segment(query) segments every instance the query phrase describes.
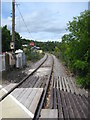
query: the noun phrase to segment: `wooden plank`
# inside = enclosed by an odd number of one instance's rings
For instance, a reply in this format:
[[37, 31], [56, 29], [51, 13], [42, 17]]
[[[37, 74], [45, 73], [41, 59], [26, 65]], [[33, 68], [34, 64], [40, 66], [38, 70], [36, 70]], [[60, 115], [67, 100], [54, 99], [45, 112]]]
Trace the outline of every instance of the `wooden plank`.
[[49, 106], [50, 109], [53, 109], [53, 88], [52, 88], [50, 93], [50, 97]]
[[70, 76], [70, 80], [74, 89], [74, 92], [77, 94], [79, 94], [78, 89], [77, 91], [76, 85], [72, 79], [71, 78]]
[[70, 81], [68, 77], [65, 79], [67, 79], [69, 86], [71, 92], [74, 93], [74, 90]]
[[43, 83], [43, 86], [41, 87], [45, 88], [47, 80], [49, 79], [47, 78], [46, 78]]
[[57, 88], [57, 77], [55, 80], [55, 88]]
[[42, 109], [41, 112], [41, 117], [39, 118], [44, 119], [42, 118], [49, 119], [57, 119], [58, 117], [58, 110], [56, 109]]
[[37, 89], [36, 88], [32, 88], [31, 94], [30, 94], [24, 104], [24, 107], [25, 105], [28, 109], [31, 104], [37, 92]]
[[70, 118], [75, 118], [73, 110], [71, 104], [70, 100], [68, 96], [68, 93], [66, 92], [64, 92], [66, 104], [67, 104], [67, 109], [69, 113]]
[[14, 90], [11, 94], [16, 98], [19, 96], [20, 96], [20, 95], [22, 92], [22, 90], [23, 92], [25, 88], [18, 88]]
[[76, 84], [74, 80], [73, 81], [71, 77], [70, 76], [70, 80], [73, 86], [75, 93], [77, 94], [84, 95], [82, 94], [86, 95], [87, 95], [87, 94], [84, 88], [82, 88], [76, 87]]
[[54, 103], [54, 109], [57, 109], [57, 92], [56, 88], [53, 88], [54, 96], [54, 101], [53, 99]]
[[85, 99], [87, 98], [83, 95], [82, 94], [82, 99], [86, 106], [88, 107], [90, 104], [88, 99]]
[[26, 88], [31, 85], [31, 82], [33, 78], [33, 76], [30, 76], [27, 80], [20, 85], [19, 88], [21, 87], [22, 88]]
[[40, 87], [41, 88], [45, 88], [46, 83], [47, 79], [43, 77], [42, 79], [42, 83]]
[[64, 77], [63, 76], [61, 80], [62, 82], [63, 90], [66, 91], [66, 89], [64, 81]]
[[82, 95], [81, 97], [80, 95], [80, 100], [81, 98], [83, 102], [86, 107], [89, 107], [90, 105], [89, 101], [86, 99], [84, 95]]
[[79, 87], [77, 88], [78, 90], [80, 95], [82, 96], [84, 94], [83, 90]]
[[45, 88], [46, 83], [48, 78], [43, 77], [42, 76], [41, 81], [38, 87], [39, 88]]
[[60, 93], [59, 88], [57, 91], [57, 99], [58, 111], [58, 116], [59, 118], [63, 118], [63, 115], [62, 104]]
[[58, 85], [59, 82], [57, 78], [57, 87], [55, 88], [59, 89], [59, 83]]
[[42, 85], [42, 80], [41, 78], [37, 87], [38, 88], [40, 88]]
[[53, 109], [53, 87], [51, 90], [49, 103], [49, 108], [52, 109]]
[[59, 75], [59, 80], [60, 90], [62, 90], [62, 88], [61, 77]]
[[27, 91], [28, 88], [24, 88], [20, 95], [16, 98], [19, 100], [24, 96], [24, 95]]
[[19, 102], [24, 103], [28, 98], [32, 91], [32, 89], [31, 88], [27, 88], [26, 91], [20, 99], [19, 100], [18, 98]]
[[73, 94], [73, 98], [75, 102], [76, 107], [77, 105], [78, 111], [79, 113], [81, 118], [85, 118], [84, 112], [83, 111], [79, 102], [81, 101], [78, 101], [77, 97], [78, 96]]
[[52, 75], [52, 87], [50, 92], [50, 96], [49, 107], [51, 110], [53, 107], [53, 86], [54, 82], [53, 77]]
[[64, 80], [66, 85], [66, 91], [69, 92], [70, 92], [70, 87], [69, 89], [68, 83], [65, 77], [64, 76]]
[[80, 96], [77, 96], [77, 99], [82, 110], [85, 117], [86, 118], [88, 118], [88, 106], [87, 108], [84, 102], [83, 102]]
[[32, 87], [33, 88], [38, 80], [40, 78], [35, 76], [32, 81], [30, 87]]
[[67, 108], [67, 106], [64, 95], [64, 91], [59, 92], [61, 93], [62, 102], [64, 114], [64, 118], [70, 119], [69, 118], [69, 114]]
[[56, 82], [54, 77], [53, 82], [53, 88], [57, 88], [54, 86], [56, 86]]
[[28, 88], [33, 88], [33, 84], [35, 77], [33, 76], [32, 78], [28, 78], [26, 82], [26, 85], [24, 85]]
[[39, 88], [38, 90], [37, 88], [37, 92], [33, 100], [28, 109], [34, 114], [36, 110], [38, 104], [43, 91], [43, 88]]
[[68, 93], [68, 97], [70, 101], [73, 111], [75, 118], [80, 118], [80, 115], [77, 107], [75, 102], [73, 98], [73, 94], [72, 93]]
[[37, 88], [41, 85], [39, 85], [41, 81], [41, 78], [39, 78], [34, 87], [35, 88]]

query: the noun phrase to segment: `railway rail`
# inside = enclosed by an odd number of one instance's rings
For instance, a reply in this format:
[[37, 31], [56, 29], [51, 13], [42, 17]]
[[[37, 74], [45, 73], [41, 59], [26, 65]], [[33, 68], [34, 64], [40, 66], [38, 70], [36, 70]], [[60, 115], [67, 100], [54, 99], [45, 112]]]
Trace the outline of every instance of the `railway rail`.
[[[74, 119], [78, 118], [80, 119], [85, 118], [87, 119], [89, 114], [90, 102], [90, 101], [86, 95], [85, 97], [85, 90], [81, 89], [76, 87], [75, 81], [72, 80], [72, 78], [65, 75], [63, 69], [61, 70], [61, 64], [60, 66], [57, 66], [55, 58], [53, 55], [46, 55], [43, 60], [37, 67], [37, 68], [32, 71], [29, 75], [14, 87], [6, 94], [0, 99], [1, 102], [4, 98], [5, 98], [12, 92], [17, 88], [22, 88], [20, 89], [22, 90], [23, 88], [23, 93], [27, 93], [26, 96], [23, 96], [20, 91], [18, 93], [18, 89], [17, 90], [18, 94], [16, 93], [14, 94], [13, 92], [13, 95], [17, 94], [17, 99], [20, 101], [22, 101], [25, 97], [26, 101], [25, 105], [29, 107], [26, 107], [32, 111], [33, 110], [29, 108], [34, 108], [32, 107], [36, 106], [35, 110], [34, 109], [34, 114], [32, 115], [32, 119], [35, 120], [41, 119], [44, 118], [52, 118], [54, 117], [58, 119], [62, 118], [65, 119], [70, 119], [74, 118]], [[32, 102], [30, 105], [31, 97], [28, 102], [27, 100], [27, 96], [33, 96], [34, 99], [32, 99], [32, 101], [35, 100], [37, 103], [37, 107], [35, 104], [35, 102]], [[39, 91], [42, 94], [38, 97]], [[60, 67], [61, 72], [58, 72]], [[30, 89], [31, 95], [29, 92]], [[39, 101], [37, 101], [38, 98], [39, 99]], [[44, 72], [47, 71], [47, 73]], [[37, 97], [37, 98], [36, 100], [36, 95]], [[40, 88], [40, 91], [37, 90], [39, 90]], [[38, 91], [38, 93], [36, 92], [37, 91]], [[25, 87], [25, 91], [24, 89]], [[43, 87], [43, 91], [42, 89]], [[32, 92], [33, 90], [33, 94]], [[29, 102], [29, 106], [28, 104]], [[55, 116], [54, 114], [55, 112]], [[24, 101], [23, 102], [24, 104]]]
[[[1, 97], [0, 102], [1, 102], [10, 95], [11, 95], [15, 96], [16, 99], [24, 103], [22, 100], [24, 97], [25, 99], [28, 94], [29, 96], [29, 90], [31, 90], [31, 88], [35, 88], [34, 90], [32, 89], [32, 91], [36, 90], [35, 91], [39, 90], [37, 89], [36, 88], [43, 88], [43, 91], [40, 97], [40, 99], [38, 103], [37, 107], [35, 111], [35, 114], [33, 116], [33, 120], [38, 119], [39, 119], [39, 117], [41, 110], [46, 98], [46, 96], [50, 82], [53, 70], [53, 63], [54, 65], [53, 57], [50, 55], [46, 55], [45, 59], [39, 64], [39, 67], [38, 65], [36, 69], [35, 69], [26, 77], [20, 82], [13, 87], [5, 94]], [[42, 76], [36, 75], [36, 73], [37, 75], [40, 69], [42, 70], [42, 68], [45, 72], [45, 69], [48, 73], [49, 74], [43, 73], [46, 75]], [[24, 96], [21, 94], [23, 93], [24, 93], [27, 92], [26, 96]], [[19, 92], [18, 89], [19, 88], [21, 88], [21, 89]], [[23, 89], [23, 92], [21, 93], [20, 91], [22, 91], [22, 89]], [[24, 88], [25, 88], [27, 89], [24, 90]], [[32, 96], [34, 92], [35, 93], [34, 91], [32, 94]], [[29, 105], [25, 105], [28, 106], [29, 108]], [[50, 64], [51, 62], [51, 66]], [[21, 97], [23, 98], [20, 98]]]
[[[62, 65], [59, 66], [59, 63], [55, 62], [57, 60], [53, 55], [54, 60], [54, 64], [53, 73], [51, 81], [51, 85], [49, 93], [48, 98], [47, 97], [48, 102], [41, 112], [41, 117], [39, 118], [51, 118], [55, 117], [55, 113], [56, 113], [56, 118], [58, 119], [62, 118], [63, 119], [78, 119], [76, 118], [81, 119], [88, 119], [89, 115], [90, 104], [90, 100], [89, 100], [87, 92], [86, 93], [85, 89], [80, 88], [77, 86], [76, 86], [75, 82], [72, 77], [67, 76], [62, 68]], [[54, 115], [54, 116], [52, 115], [53, 113]], [[58, 67], [57, 65], [58, 63]], [[54, 112], [52, 112], [53, 110]]]
[[46, 86], [45, 87], [42, 95], [37, 108], [34, 116], [33, 120], [35, 120], [39, 119], [40, 113], [42, 108], [44, 104], [44, 102], [46, 102], [47, 93], [49, 88], [51, 79], [52, 77], [54, 64], [54, 60], [52, 56], [52, 64], [50, 73], [48, 79], [46, 83]]
[[44, 59], [44, 61], [43, 59], [41, 63], [39, 63], [39, 64], [33, 71], [22, 80], [17, 84], [9, 91], [7, 91], [9, 92], [5, 94], [0, 98], [0, 102], [6, 97], [13, 91], [17, 88], [22, 84], [30, 77], [40, 68], [43, 63], [47, 60], [48, 56], [47, 54]]

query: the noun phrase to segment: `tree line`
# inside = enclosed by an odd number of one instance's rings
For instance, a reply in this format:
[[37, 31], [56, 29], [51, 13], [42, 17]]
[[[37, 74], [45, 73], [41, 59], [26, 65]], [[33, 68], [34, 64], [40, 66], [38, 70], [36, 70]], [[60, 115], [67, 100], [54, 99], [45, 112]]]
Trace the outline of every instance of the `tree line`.
[[68, 29], [70, 33], [69, 34], [65, 34], [62, 38], [62, 40], [61, 44], [58, 49], [57, 47], [55, 50], [57, 51], [54, 53], [59, 53], [57, 54], [61, 55], [62, 59], [64, 60], [66, 64], [71, 70], [72, 71], [77, 75], [77, 83], [84, 87], [88, 87], [89, 89], [90, 85], [90, 10], [89, 12], [88, 10], [83, 12], [77, 17], [73, 17], [73, 21], [69, 21], [67, 25], [67, 31]]
[[[47, 52], [50, 51], [48, 52], [54, 51], [55, 47], [56, 46], [58, 46], [56, 45], [60, 43], [58, 42], [49, 42], [51, 41], [45, 42], [40, 42], [33, 40], [26, 39], [21, 37], [20, 34], [15, 31], [15, 49], [17, 50], [18, 49], [22, 49], [22, 45], [25, 44], [27, 44], [29, 47], [30, 42], [34, 42], [35, 46], [41, 47], [39, 48], [46, 52]], [[7, 29], [7, 25], [6, 25], [1, 28], [2, 34], [2, 52], [10, 51], [10, 44], [12, 36], [10, 32], [11, 31]]]

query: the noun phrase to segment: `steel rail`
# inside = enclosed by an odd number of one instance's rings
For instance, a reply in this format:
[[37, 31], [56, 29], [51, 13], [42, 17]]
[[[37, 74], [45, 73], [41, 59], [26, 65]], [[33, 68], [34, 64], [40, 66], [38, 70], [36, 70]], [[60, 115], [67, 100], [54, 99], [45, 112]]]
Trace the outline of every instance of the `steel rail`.
[[42, 64], [45, 64], [43, 63], [47, 60], [48, 56], [46, 53], [46, 57], [43, 61], [42, 63], [41, 61], [41, 64], [37, 66], [35, 70], [34, 70], [28, 75], [23, 79], [21, 80], [23, 81], [21, 81], [16, 85], [9, 91], [7, 92], [9, 93], [7, 93], [0, 98], [0, 102], [5, 98], [13, 91], [18, 87], [24, 82], [32, 75], [40, 68]]
[[49, 87], [50, 81], [52, 76], [54, 64], [54, 60], [52, 56], [52, 60], [53, 59], [51, 70], [46, 84], [45, 89], [44, 89], [39, 102], [35, 113], [34, 116], [33, 120], [38, 120], [40, 115], [41, 110], [46, 99], [46, 95]]

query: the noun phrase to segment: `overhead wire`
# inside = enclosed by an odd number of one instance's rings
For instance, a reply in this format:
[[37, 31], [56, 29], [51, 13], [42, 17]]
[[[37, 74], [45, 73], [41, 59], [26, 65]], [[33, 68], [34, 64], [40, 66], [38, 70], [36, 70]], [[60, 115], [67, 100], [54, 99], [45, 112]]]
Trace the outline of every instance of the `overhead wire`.
[[32, 39], [33, 39], [33, 38], [30, 31], [29, 30], [26, 23], [25, 22], [24, 18], [19, 8], [17, 2], [16, 5], [18, 9], [20, 15], [26, 28], [28, 33], [29, 33]]

